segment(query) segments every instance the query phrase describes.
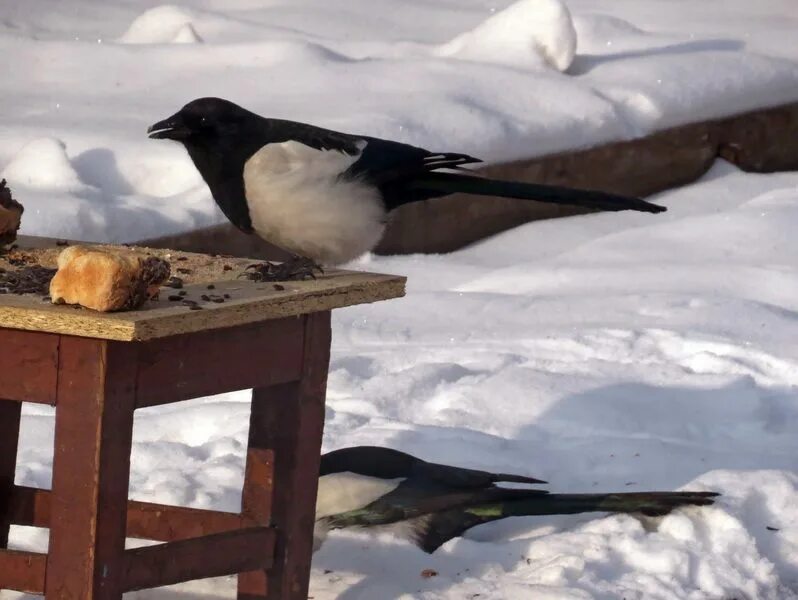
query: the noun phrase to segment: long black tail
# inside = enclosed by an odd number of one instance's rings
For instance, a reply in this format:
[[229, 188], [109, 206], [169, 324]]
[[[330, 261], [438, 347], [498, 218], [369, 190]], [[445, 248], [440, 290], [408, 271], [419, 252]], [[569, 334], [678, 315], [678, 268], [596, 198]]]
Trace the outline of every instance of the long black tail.
[[613, 211], [632, 210], [653, 213], [664, 212], [666, 208], [637, 198], [627, 197], [598, 191], [573, 189], [564, 187], [522, 182], [505, 181], [482, 178], [477, 176], [452, 173], [428, 172], [413, 179], [408, 185], [414, 189], [434, 192], [435, 197], [453, 193], [462, 193], [541, 201], [551, 203], [581, 206], [600, 210]]
[[477, 525], [513, 516], [523, 516], [584, 513], [590, 512], [640, 513], [649, 516], [662, 516], [681, 506], [692, 505], [711, 505], [718, 494], [713, 492], [641, 492], [637, 493], [592, 494], [558, 494], [534, 495], [523, 498], [454, 509], [430, 515], [417, 529], [415, 541], [420, 548], [430, 553], [452, 538], [460, 536], [467, 530]]

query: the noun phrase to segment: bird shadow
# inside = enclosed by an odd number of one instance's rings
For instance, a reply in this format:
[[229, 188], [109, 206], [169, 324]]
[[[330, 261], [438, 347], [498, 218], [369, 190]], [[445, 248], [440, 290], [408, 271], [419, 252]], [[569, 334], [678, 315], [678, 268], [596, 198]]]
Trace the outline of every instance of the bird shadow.
[[72, 165], [82, 181], [87, 184], [102, 190], [107, 194], [116, 196], [132, 194], [136, 192], [133, 187], [119, 170], [115, 154], [108, 148], [93, 148], [83, 152], [71, 159]]
[[604, 64], [616, 61], [666, 55], [676, 55], [710, 51], [739, 51], [745, 47], [745, 43], [739, 40], [727, 39], [712, 39], [708, 40], [699, 40], [668, 45], [660, 47], [626, 51], [610, 54], [577, 54], [567, 72], [571, 75], [583, 75]]

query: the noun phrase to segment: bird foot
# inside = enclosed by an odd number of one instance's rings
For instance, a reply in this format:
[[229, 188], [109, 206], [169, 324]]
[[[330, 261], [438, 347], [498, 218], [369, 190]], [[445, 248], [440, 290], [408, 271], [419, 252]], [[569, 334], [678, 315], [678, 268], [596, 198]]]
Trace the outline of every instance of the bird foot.
[[266, 262], [264, 263], [253, 264], [246, 267], [245, 272], [240, 275], [250, 280], [260, 282], [273, 282], [312, 279], [316, 278], [315, 272], [324, 273], [323, 268], [317, 263], [311, 259], [299, 256], [295, 256], [281, 263]]

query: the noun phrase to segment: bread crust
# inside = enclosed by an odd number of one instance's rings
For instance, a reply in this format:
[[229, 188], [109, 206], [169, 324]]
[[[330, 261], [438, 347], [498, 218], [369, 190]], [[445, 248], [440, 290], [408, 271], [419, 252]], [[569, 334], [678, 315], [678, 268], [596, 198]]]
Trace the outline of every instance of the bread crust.
[[170, 264], [159, 258], [132, 253], [121, 253], [78, 245], [67, 247], [57, 258], [58, 269], [50, 284], [50, 293], [53, 303], [77, 304], [97, 311], [106, 312], [136, 309], [158, 294], [160, 286], [170, 277]]

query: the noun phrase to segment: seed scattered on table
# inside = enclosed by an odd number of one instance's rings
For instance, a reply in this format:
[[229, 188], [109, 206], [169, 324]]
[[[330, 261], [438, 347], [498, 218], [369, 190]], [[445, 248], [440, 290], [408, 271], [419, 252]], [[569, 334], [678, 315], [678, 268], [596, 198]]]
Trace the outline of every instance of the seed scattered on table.
[[36, 265], [26, 265], [14, 271], [5, 271], [0, 274], [0, 289], [5, 291], [2, 293], [21, 294], [31, 294], [48, 295], [50, 282], [55, 274], [56, 270]]

